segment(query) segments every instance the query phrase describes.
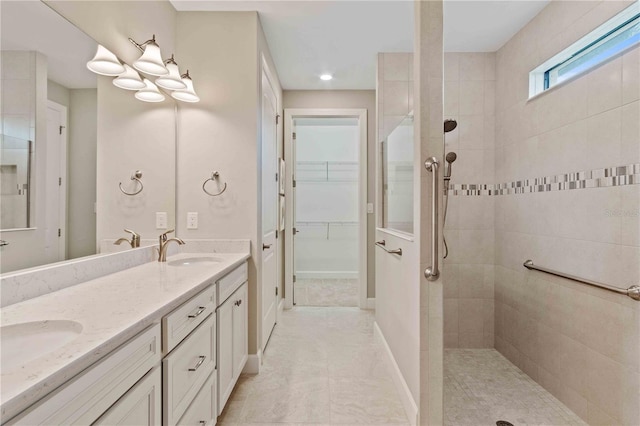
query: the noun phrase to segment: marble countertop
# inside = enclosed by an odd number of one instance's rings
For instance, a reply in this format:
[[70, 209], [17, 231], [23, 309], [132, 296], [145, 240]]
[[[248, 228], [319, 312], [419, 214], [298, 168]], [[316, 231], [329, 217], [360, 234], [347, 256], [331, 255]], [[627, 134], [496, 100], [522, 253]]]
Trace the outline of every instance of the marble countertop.
[[159, 322], [162, 317], [249, 258], [249, 253], [184, 253], [169, 257], [168, 261], [185, 258], [213, 256], [223, 259], [218, 263], [194, 263], [187, 267], [171, 266], [165, 263], [150, 262], [2, 308], [0, 324], [4, 326], [27, 322], [55, 320], [71, 320], [82, 324], [82, 330], [78, 337], [61, 347], [10, 371], [4, 371], [0, 364], [0, 379], [2, 383], [0, 394], [2, 418], [9, 419], [76, 375], [152, 324]]

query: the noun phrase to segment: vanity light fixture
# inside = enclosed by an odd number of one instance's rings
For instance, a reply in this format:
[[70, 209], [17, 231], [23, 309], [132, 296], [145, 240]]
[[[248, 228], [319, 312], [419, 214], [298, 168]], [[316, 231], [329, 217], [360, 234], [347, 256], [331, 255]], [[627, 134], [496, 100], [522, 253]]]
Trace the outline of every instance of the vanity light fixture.
[[322, 74], [320, 77], [321, 80], [325, 81], [329, 81], [333, 79], [333, 76], [330, 74]]
[[138, 72], [125, 63], [124, 65], [125, 71], [113, 80], [113, 84], [117, 87], [127, 90], [140, 90], [145, 88], [146, 84], [142, 80]]
[[145, 88], [140, 90], [135, 93], [135, 98], [142, 101], [147, 102], [161, 102], [165, 100], [165, 96], [161, 93], [155, 84], [149, 80], [144, 78]]
[[91, 71], [98, 74], [108, 76], [117, 76], [125, 72], [125, 68], [115, 55], [110, 51], [101, 45], [98, 45], [97, 51], [93, 59], [87, 62], [87, 68]]
[[148, 74], [156, 76], [163, 76], [169, 74], [169, 70], [164, 65], [159, 47], [155, 40], [155, 35], [153, 35], [152, 39], [148, 40], [141, 44], [139, 44], [129, 37], [129, 41], [144, 53], [133, 63], [133, 67], [139, 71]]
[[164, 76], [159, 77], [155, 80], [155, 84], [165, 89], [172, 90], [182, 90], [187, 89], [187, 85], [181, 78], [178, 66], [174, 59], [173, 53], [170, 58], [165, 61], [166, 67], [169, 71], [169, 74]]
[[187, 72], [182, 75], [182, 80], [186, 85], [186, 89], [182, 90], [176, 90], [171, 93], [171, 96], [175, 99], [185, 102], [195, 103], [200, 101], [200, 99], [196, 93], [194, 89], [193, 82], [189, 74], [188, 69]]

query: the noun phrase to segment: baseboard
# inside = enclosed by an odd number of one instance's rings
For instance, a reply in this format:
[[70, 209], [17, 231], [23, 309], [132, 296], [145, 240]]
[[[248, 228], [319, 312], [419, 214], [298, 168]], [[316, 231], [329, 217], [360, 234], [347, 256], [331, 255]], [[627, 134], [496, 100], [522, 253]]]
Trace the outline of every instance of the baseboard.
[[386, 357], [392, 376], [393, 381], [400, 395], [400, 398], [408, 418], [411, 425], [417, 425], [418, 411], [416, 403], [400, 370], [381, 330], [376, 322], [374, 322], [374, 336], [381, 341], [385, 349]]
[[262, 350], [259, 350], [257, 354], [249, 354], [245, 365], [242, 371], [243, 374], [258, 374], [260, 370], [261, 361], [262, 357]]
[[373, 310], [375, 310], [375, 298], [367, 298], [367, 300], [366, 309]]
[[295, 274], [297, 279], [357, 279], [359, 274], [358, 275], [358, 271], [299, 271]]

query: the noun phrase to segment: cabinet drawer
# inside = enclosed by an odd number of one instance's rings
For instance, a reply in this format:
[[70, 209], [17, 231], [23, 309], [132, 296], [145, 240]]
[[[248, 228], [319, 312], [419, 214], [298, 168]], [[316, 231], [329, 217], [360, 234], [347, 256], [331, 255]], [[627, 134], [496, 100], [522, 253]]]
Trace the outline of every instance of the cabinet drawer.
[[232, 294], [233, 294], [238, 287], [248, 280], [248, 271], [247, 262], [244, 263], [219, 280], [218, 281], [217, 289], [218, 293], [218, 303], [221, 304]]
[[210, 315], [202, 324], [163, 360], [163, 389], [165, 397], [163, 407], [163, 424], [171, 426], [175, 425], [185, 412], [200, 389], [209, 376], [215, 369], [216, 356], [215, 343], [215, 335], [216, 319], [215, 315]]
[[197, 327], [210, 314], [214, 312], [217, 305], [216, 300], [216, 293], [215, 286], [212, 285], [191, 299], [163, 318], [162, 322], [163, 328], [163, 354], [166, 355]]
[[76, 377], [49, 396], [12, 420], [9, 424], [42, 425], [64, 425], [91, 424], [97, 419], [150, 370], [161, 361], [160, 335], [160, 324], [151, 327]]
[[205, 425], [209, 426], [215, 424], [217, 416], [216, 403], [216, 374], [214, 371], [209, 377], [202, 388], [178, 423], [182, 426], [200, 426]]
[[159, 367], [152, 370], [131, 389], [94, 423], [94, 426], [119, 425], [126, 426], [130, 425], [143, 426], [153, 426], [160, 423], [162, 410], [161, 409], [161, 370]]

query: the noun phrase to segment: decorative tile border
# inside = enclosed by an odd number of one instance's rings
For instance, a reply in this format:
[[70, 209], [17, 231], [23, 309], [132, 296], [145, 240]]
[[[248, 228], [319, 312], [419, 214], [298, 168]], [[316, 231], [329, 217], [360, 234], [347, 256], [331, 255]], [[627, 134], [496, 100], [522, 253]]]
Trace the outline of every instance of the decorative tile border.
[[472, 196], [491, 195], [505, 195], [556, 191], [629, 185], [640, 184], [640, 163], [625, 166], [613, 167], [544, 177], [534, 178], [499, 184], [449, 184], [449, 194], [454, 195]]

